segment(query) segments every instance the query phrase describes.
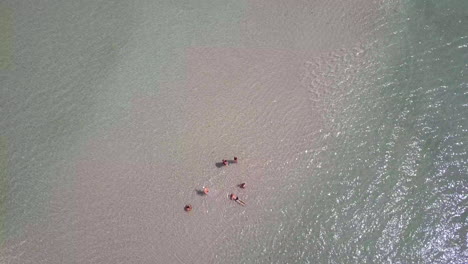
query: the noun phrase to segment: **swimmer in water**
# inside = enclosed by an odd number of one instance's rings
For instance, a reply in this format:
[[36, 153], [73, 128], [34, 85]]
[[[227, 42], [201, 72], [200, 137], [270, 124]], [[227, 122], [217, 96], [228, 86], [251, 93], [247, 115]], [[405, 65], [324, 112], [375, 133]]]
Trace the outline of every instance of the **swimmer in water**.
[[206, 195], [208, 195], [209, 191], [209, 188], [205, 187], [203, 189], [203, 193]]
[[245, 189], [246, 187], [246, 183], [242, 183], [238, 186], [242, 189]]
[[235, 201], [239, 204], [243, 206], [247, 205], [244, 203], [246, 202], [244, 202], [238, 198], [235, 194], [231, 194], [230, 197], [231, 200]]
[[237, 163], [238, 162], [238, 158], [236, 157], [234, 157], [234, 163]]
[[192, 206], [189, 204], [185, 206], [184, 209], [185, 211], [190, 212], [192, 210]]
[[229, 162], [228, 161], [223, 159], [222, 162], [224, 166], [228, 166], [229, 164]]

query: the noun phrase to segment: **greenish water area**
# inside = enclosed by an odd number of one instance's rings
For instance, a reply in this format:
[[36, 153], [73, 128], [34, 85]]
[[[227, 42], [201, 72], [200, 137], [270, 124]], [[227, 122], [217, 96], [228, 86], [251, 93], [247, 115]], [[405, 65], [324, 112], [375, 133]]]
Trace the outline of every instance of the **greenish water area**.
[[[335, 92], [328, 101], [329, 108], [325, 116], [332, 124], [317, 142], [318, 150], [304, 154], [295, 171], [284, 177], [292, 178], [305, 175], [296, 188], [283, 188], [290, 193], [289, 203], [282, 203], [277, 199], [274, 206], [282, 212], [259, 233], [255, 242], [250, 244], [237, 257], [244, 263], [253, 263], [259, 259], [266, 263], [468, 263], [468, 80], [467, 76], [468, 48], [468, 1], [403, 1], [383, 5], [380, 11], [384, 14], [376, 23], [373, 40], [363, 49], [372, 57], [360, 65], [353, 65], [354, 55], [345, 55], [341, 58], [342, 70], [325, 72], [324, 75], [343, 73], [333, 88]], [[346, 71], [353, 72], [354, 68], [359, 78], [348, 78]], [[277, 196], [284, 196], [283, 191], [278, 191]]]
[[8, 191], [7, 188], [7, 148], [6, 143], [4, 138], [0, 137], [0, 245], [2, 245], [4, 241], [5, 237], [5, 227], [6, 207], [6, 203]]
[[245, 1], [229, 1], [225, 3], [213, 4], [203, 0], [193, 3], [186, 1], [176, 3], [147, 1], [136, 3], [129, 1], [86, 1], [78, 3], [65, 3], [61, 1], [36, 1], [33, 6], [14, 1], [8, 1], [0, 5], [0, 70], [2, 117], [0, 121], [4, 143], [10, 150], [8, 158], [10, 165], [6, 185], [10, 186], [8, 196], [5, 236], [13, 238], [23, 235], [25, 226], [49, 221], [49, 204], [55, 188], [71, 191], [70, 187], [73, 180], [75, 166], [71, 160], [77, 157], [90, 137], [99, 137], [121, 120], [128, 119], [133, 97], [140, 94], [151, 95], [158, 94], [164, 84], [184, 79], [185, 48], [191, 45], [232, 45], [238, 37], [238, 18]]
[[12, 14], [11, 10], [7, 7], [0, 4], [0, 69], [5, 69], [11, 66], [12, 44]]
[[468, 263], [467, 237], [468, 227], [468, 87], [467, 69], [468, 55], [468, 1], [403, 1], [387, 10], [385, 5], [382, 10], [386, 15], [379, 20], [380, 28], [374, 32], [378, 38], [366, 49], [375, 58], [359, 72], [359, 78], [335, 85], [334, 89], [345, 92], [329, 101], [329, 105], [342, 106], [327, 113], [328, 120], [333, 120], [329, 133], [320, 139], [321, 151], [307, 156], [303, 160], [316, 159], [306, 164], [315, 165], [312, 171], [301, 171], [312, 175], [297, 196], [298, 202], [285, 208], [298, 221], [283, 235], [278, 235], [276, 263], [284, 263], [288, 259], [293, 263]]
[[[368, 11], [336, 1], [245, 1], [94, 1], [72, 2], [45, 0], [28, 3], [7, 0], [0, 8], [0, 263], [468, 263], [468, 0], [409, 0], [369, 1]], [[228, 157], [235, 150], [241, 153], [239, 165], [216, 168], [216, 160]], [[243, 208], [226, 197], [234, 189], [248, 204]], [[194, 190], [210, 184], [211, 192], [206, 196]], [[246, 190], [236, 187], [239, 180], [249, 179]], [[182, 211], [186, 203], [194, 204], [192, 213]]]

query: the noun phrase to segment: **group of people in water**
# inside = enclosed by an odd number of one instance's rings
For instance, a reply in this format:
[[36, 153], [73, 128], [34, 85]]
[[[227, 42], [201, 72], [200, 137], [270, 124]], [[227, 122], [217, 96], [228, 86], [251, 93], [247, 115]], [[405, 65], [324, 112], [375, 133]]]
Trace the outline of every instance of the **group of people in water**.
[[[232, 193], [229, 195], [229, 199], [233, 200], [234, 201], [243, 206], [245, 206], [246, 205], [244, 201], [240, 200], [238, 196], [236, 194]], [[235, 157], [231, 161], [223, 159], [222, 162], [223, 165], [221, 166], [229, 166], [230, 163], [237, 163], [239, 158]], [[189, 212], [193, 209], [192, 205], [188, 204], [184, 207], [185, 212], [186, 211]], [[202, 191], [204, 195], [208, 195], [209, 191], [210, 191], [208, 187], [204, 187]], [[239, 188], [244, 189], [246, 188], [246, 183], [242, 183], [238, 185]]]

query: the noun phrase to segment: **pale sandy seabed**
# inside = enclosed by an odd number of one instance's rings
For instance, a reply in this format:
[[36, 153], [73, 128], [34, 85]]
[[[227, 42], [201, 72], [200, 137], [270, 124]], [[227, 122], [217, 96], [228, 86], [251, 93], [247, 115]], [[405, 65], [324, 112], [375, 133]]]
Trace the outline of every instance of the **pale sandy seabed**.
[[[247, 1], [239, 24], [237, 45], [189, 45], [180, 50], [184, 55], [177, 63], [158, 70], [169, 74], [174, 68], [183, 69], [183, 76], [177, 80], [131, 79], [148, 72], [138, 72], [153, 39], [145, 35], [152, 31], [151, 11], [158, 5], [138, 6], [134, 9], [144, 11], [136, 16], [140, 26], [131, 36], [127, 48], [99, 86], [144, 85], [153, 81], [158, 83], [158, 90], [144, 89], [131, 93], [127, 114], [123, 118], [108, 116], [112, 121], [105, 129], [80, 136], [80, 151], [57, 170], [72, 175], [68, 187], [57, 184], [51, 188], [50, 200], [46, 203], [47, 221], [31, 221], [21, 227], [22, 233], [7, 239], [2, 246], [0, 261], [7, 263], [233, 263], [249, 244], [259, 239], [256, 227], [268, 225], [277, 218], [279, 208], [295, 197], [294, 193], [313, 173], [293, 176], [298, 167], [304, 170], [317, 164], [312, 160], [307, 164], [299, 162], [303, 154], [314, 150], [316, 139], [329, 132], [327, 112], [340, 110], [340, 106], [330, 106], [328, 98], [344, 92], [332, 90], [336, 82], [345, 81], [340, 75], [356, 78], [351, 72], [366, 63], [366, 44], [371, 21], [380, 15], [376, 1], [354, 1], [350, 3], [336, 1]], [[224, 158], [230, 159], [235, 155], [240, 158], [239, 164], [218, 168], [214, 164]], [[248, 204], [242, 208], [226, 197], [234, 191]], [[208, 196], [197, 195], [197, 191], [207, 185], [211, 191]], [[189, 214], [183, 208], [188, 202], [195, 208]], [[244, 191], [235, 186], [242, 182], [249, 184]], [[258, 258], [259, 263], [268, 263], [268, 258]], [[106, 116], [106, 108], [102, 106], [100, 116]], [[106, 95], [112, 98], [112, 88]]]

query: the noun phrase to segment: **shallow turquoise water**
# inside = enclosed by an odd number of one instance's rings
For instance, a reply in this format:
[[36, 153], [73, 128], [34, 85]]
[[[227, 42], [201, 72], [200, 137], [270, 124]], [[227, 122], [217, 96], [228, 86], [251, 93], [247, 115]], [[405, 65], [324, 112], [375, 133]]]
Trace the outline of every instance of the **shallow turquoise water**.
[[[346, 136], [336, 138], [333, 144], [339, 154], [337, 158], [330, 161], [331, 170], [327, 173], [319, 172], [320, 177], [326, 177], [329, 182], [323, 188], [329, 188], [333, 202], [329, 213], [330, 221], [322, 226], [335, 233], [332, 238], [322, 240], [324, 244], [333, 245], [334, 250], [317, 254], [338, 260], [365, 260], [369, 262], [434, 263], [465, 263], [468, 259], [467, 243], [468, 189], [468, 155], [467, 151], [468, 127], [468, 85], [466, 76], [468, 53], [468, 36], [463, 28], [468, 24], [468, 4], [462, 1], [408, 1], [403, 3], [388, 25], [394, 34], [378, 41], [378, 50], [382, 51], [378, 67], [362, 74], [367, 81], [354, 84], [359, 86], [349, 97], [338, 99], [347, 105], [335, 123], [340, 131], [346, 131]], [[324, 199], [314, 205], [321, 209]]]
[[274, 236], [279, 242], [270, 246], [277, 250], [271, 261], [278, 263], [466, 263], [468, 259], [467, 239], [468, 193], [468, 89], [467, 68], [468, 54], [466, 26], [468, 22], [468, 5], [466, 1], [402, 1], [400, 5], [393, 5], [388, 10], [382, 7], [388, 15], [378, 21], [375, 41], [365, 48], [375, 57], [359, 73], [359, 78], [333, 86], [338, 91], [345, 91], [345, 95], [330, 99], [329, 105], [342, 106], [330, 110], [326, 115], [333, 123], [328, 134], [320, 140], [321, 151], [303, 158], [319, 157], [320, 166], [317, 161], [308, 163], [315, 167], [308, 171], [303, 163], [301, 173], [312, 174], [304, 184], [296, 203], [288, 205], [290, 218], [286, 216], [291, 225]]
[[[295, 189], [287, 189], [298, 193], [289, 195], [289, 203], [272, 202], [282, 213], [271, 217], [275, 220], [265, 223], [268, 227], [261, 227], [256, 241], [247, 245], [245, 250], [238, 256], [241, 262], [252, 263], [261, 259], [263, 263], [468, 263], [467, 237], [468, 197], [468, 81], [467, 76], [468, 46], [468, 1], [403, 1], [382, 6], [381, 12], [387, 14], [377, 20], [374, 32], [369, 32], [373, 39], [363, 50], [371, 55], [360, 69], [355, 63], [353, 54], [343, 55], [340, 67], [358, 71], [358, 78], [347, 78], [345, 73], [333, 87], [335, 94], [328, 102], [329, 108], [324, 117], [333, 123], [318, 141], [316, 151], [303, 154], [296, 170], [284, 177], [300, 178]], [[322, 74], [334, 74], [333, 69]]]
[[[257, 224], [230, 226], [239, 231], [238, 235], [212, 246], [215, 263], [468, 263], [467, 233], [468, 201], [468, 83], [466, 75], [468, 56], [468, 1], [385, 1], [370, 32], [365, 34], [368, 38], [359, 49], [337, 55], [335, 67], [325, 65], [317, 76], [331, 79], [330, 95], [324, 96], [327, 106], [321, 115], [328, 122], [312, 143], [302, 143], [291, 153], [294, 169], [288, 170], [274, 162], [263, 174], [290, 178], [289, 184], [263, 200], [251, 201], [264, 205], [265, 212], [241, 214]], [[75, 243], [69, 236], [83, 242], [74, 221], [75, 204], [49, 204], [54, 187], [72, 192], [70, 181], [74, 167], [68, 163], [81, 151], [83, 139], [100, 133], [122, 118], [128, 118], [128, 104], [134, 94], [143, 91], [156, 94], [161, 82], [184, 79], [182, 50], [188, 46], [240, 46], [240, 23], [246, 3], [231, 1], [231, 6], [191, 5], [174, 6], [166, 2], [163, 9], [150, 2], [138, 6], [130, 4], [94, 4], [79, 6], [43, 3], [42, 10], [26, 9], [16, 17], [33, 17], [16, 24], [16, 68], [2, 72], [4, 88], [1, 99], [7, 114], [2, 119], [2, 134], [0, 160], [8, 188], [2, 199], [6, 201], [7, 217], [0, 234], [14, 241], [3, 252], [5, 259], [23, 263], [34, 260], [44, 263], [60, 263], [61, 254], [72, 252], [84, 261], [96, 256], [117, 255], [114, 251], [105, 252], [107, 241], [96, 240], [102, 251], [74, 252]], [[49, 228], [37, 237], [22, 237], [26, 226], [40, 223]], [[185, 127], [174, 109], [163, 124], [177, 129]], [[271, 39], [266, 37], [246, 44], [262, 48]], [[137, 68], [125, 67], [122, 58], [130, 60]], [[92, 10], [96, 10], [109, 16], [95, 16]], [[56, 38], [56, 32], [67, 33], [64, 38]], [[51, 211], [57, 220], [49, 225]], [[147, 237], [135, 233], [135, 241]], [[149, 21], [160, 27], [148, 27]], [[137, 123], [135, 130], [145, 127]], [[106, 225], [107, 218], [97, 225]], [[135, 155], [135, 160], [147, 157]], [[214, 31], [213, 20], [219, 27]], [[142, 38], [133, 43], [135, 36]], [[94, 20], [97, 26], [87, 23]]]

